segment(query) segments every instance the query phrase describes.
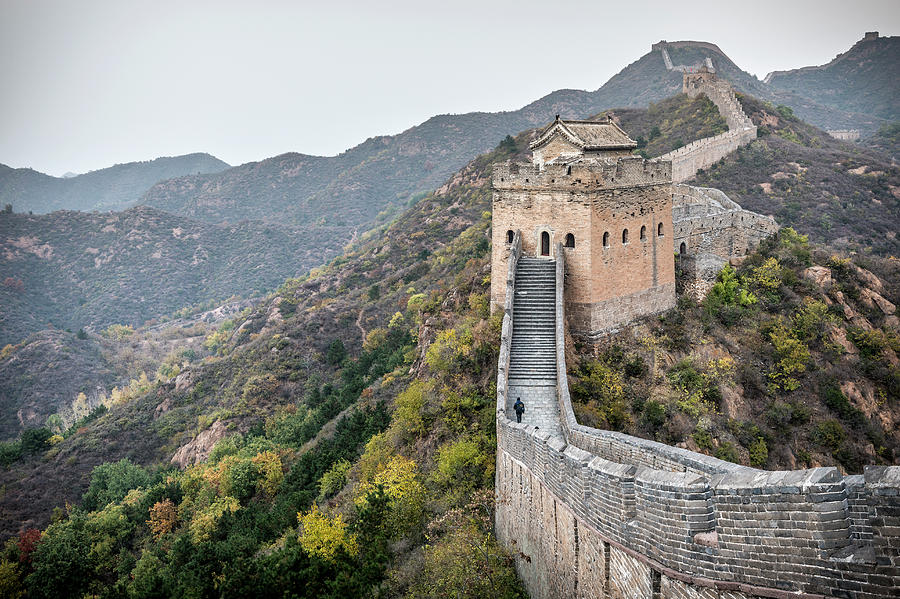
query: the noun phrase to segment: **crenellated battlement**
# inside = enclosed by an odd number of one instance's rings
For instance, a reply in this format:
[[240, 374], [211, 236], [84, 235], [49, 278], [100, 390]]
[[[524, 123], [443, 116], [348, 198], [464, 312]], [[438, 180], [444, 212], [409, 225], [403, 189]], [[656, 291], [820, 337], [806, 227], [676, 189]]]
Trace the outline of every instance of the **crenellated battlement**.
[[495, 190], [549, 190], [598, 189], [608, 189], [649, 185], [669, 184], [671, 180], [671, 162], [659, 160], [646, 160], [636, 155], [614, 159], [575, 159], [541, 165], [529, 163], [514, 163], [509, 161], [494, 165], [492, 182]]

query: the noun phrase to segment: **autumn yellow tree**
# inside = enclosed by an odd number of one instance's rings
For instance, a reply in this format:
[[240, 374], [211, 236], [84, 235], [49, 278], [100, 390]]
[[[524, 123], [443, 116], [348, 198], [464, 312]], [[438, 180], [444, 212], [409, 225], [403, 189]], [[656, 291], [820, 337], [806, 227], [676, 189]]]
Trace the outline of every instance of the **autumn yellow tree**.
[[338, 552], [343, 550], [352, 555], [358, 554], [359, 548], [356, 535], [349, 533], [347, 527], [341, 515], [330, 518], [319, 510], [316, 504], [307, 513], [299, 512], [298, 519], [301, 527], [300, 540], [301, 547], [310, 555], [329, 561], [333, 561]]
[[149, 509], [150, 518], [147, 523], [154, 537], [158, 539], [173, 529], [177, 521], [177, 513], [176, 508], [172, 501], [168, 498], [162, 501], [156, 503]]

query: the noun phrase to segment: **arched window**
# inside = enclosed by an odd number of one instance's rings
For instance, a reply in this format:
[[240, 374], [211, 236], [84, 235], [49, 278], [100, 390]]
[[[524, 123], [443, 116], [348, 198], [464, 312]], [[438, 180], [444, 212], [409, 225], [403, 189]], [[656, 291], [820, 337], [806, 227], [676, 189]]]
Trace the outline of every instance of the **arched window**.
[[570, 248], [574, 248], [575, 246], [575, 238], [573, 234], [569, 233], [566, 235], [565, 242], [565, 247]]
[[548, 232], [545, 231], [541, 233], [541, 256], [549, 256], [550, 252], [550, 237]]
[[603, 237], [603, 247], [605, 248], [609, 248], [609, 232], [604, 232]]
[[512, 230], [508, 230], [506, 236], [508, 245], [512, 243], [514, 238], [514, 233]]
[[647, 237], [646, 234], [646, 226], [642, 226], [640, 232], [640, 239], [641, 241], [645, 241]]
[[661, 223], [659, 223], [657, 229], [657, 235], [659, 236], [663, 236], [663, 224]]
[[680, 245], [679, 253], [682, 255], [684, 255], [686, 254], [686, 250], [687, 248], [685, 243], [683, 241]]
[[623, 229], [622, 236], [622, 243], [627, 245], [628, 241], [628, 229]]

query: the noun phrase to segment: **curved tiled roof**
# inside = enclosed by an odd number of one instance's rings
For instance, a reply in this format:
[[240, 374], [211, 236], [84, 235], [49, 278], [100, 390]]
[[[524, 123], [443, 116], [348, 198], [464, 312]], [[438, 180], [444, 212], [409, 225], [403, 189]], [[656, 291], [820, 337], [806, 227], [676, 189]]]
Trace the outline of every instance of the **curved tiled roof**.
[[530, 144], [532, 150], [537, 149], [547, 144], [552, 139], [558, 135], [563, 135], [569, 141], [584, 151], [609, 150], [616, 149], [633, 149], [637, 147], [637, 143], [633, 140], [617, 125], [609, 119], [603, 121], [561, 120], [557, 115], [556, 120], [540, 132], [536, 140]]

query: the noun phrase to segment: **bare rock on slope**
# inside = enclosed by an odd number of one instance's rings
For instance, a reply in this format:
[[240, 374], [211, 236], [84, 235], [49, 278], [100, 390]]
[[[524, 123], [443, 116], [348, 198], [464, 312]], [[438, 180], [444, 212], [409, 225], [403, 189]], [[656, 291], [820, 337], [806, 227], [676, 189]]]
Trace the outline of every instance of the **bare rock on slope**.
[[221, 421], [216, 421], [210, 428], [200, 433], [195, 439], [178, 449], [172, 458], [171, 463], [182, 469], [186, 467], [206, 460], [215, 444], [226, 435], [226, 425]]

